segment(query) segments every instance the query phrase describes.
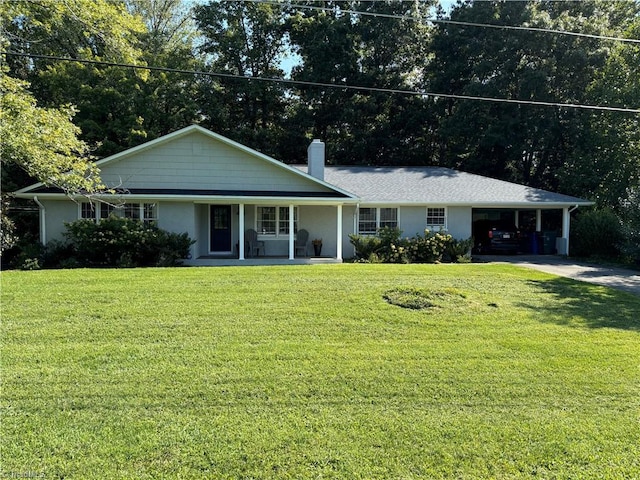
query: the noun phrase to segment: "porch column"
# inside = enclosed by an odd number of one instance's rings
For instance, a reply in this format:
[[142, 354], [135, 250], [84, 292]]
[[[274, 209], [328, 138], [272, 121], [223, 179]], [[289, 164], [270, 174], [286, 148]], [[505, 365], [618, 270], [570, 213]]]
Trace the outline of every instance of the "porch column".
[[239, 222], [238, 226], [239, 230], [238, 243], [239, 256], [239, 260], [245, 260], [245, 204], [239, 204]]
[[289, 260], [293, 260], [295, 257], [295, 250], [294, 227], [294, 205], [290, 203], [289, 208]]
[[541, 209], [537, 209], [536, 212], [536, 231], [539, 232], [542, 230], [542, 222]]
[[342, 205], [337, 205], [337, 226], [336, 230], [337, 234], [337, 244], [336, 259], [342, 260], [342, 222], [343, 218], [342, 211]]
[[562, 210], [562, 230], [563, 244], [561, 249], [559, 248], [558, 254], [562, 254], [567, 255], [569, 254], [569, 245], [570, 223], [570, 213], [568, 207], [564, 207]]

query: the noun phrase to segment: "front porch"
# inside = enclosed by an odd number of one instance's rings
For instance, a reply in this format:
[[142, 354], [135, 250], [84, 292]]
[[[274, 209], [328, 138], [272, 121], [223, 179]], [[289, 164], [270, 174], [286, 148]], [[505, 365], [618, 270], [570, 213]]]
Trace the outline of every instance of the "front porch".
[[[341, 263], [343, 256], [343, 207], [342, 203], [310, 200], [293, 203], [272, 199], [268, 202], [244, 203], [215, 203], [211, 202], [195, 204], [195, 227], [197, 241], [192, 250], [192, 259], [185, 263], [192, 265], [291, 264], [328, 263]], [[308, 240], [300, 245], [301, 241], [297, 233], [304, 230], [308, 233]], [[321, 241], [321, 254], [317, 250], [314, 255], [314, 240]], [[256, 243], [260, 245], [259, 251], [253, 247]]]

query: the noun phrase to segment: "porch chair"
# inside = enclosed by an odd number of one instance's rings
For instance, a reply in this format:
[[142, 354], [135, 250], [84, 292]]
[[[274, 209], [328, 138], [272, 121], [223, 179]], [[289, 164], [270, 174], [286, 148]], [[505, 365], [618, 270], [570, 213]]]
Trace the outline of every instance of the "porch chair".
[[309, 236], [309, 232], [304, 229], [297, 231], [295, 243], [295, 254], [297, 255], [300, 250], [303, 256], [308, 256], [307, 251], [307, 244]]
[[248, 251], [249, 257], [259, 256], [261, 249], [263, 257], [265, 254], [265, 245], [264, 241], [259, 241], [257, 232], [253, 229], [248, 229], [245, 233], [245, 241]]

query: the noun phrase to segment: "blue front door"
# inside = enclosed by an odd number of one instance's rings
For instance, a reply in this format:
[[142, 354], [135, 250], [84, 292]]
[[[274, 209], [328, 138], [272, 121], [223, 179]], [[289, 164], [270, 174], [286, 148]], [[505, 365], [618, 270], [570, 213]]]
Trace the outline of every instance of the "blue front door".
[[232, 238], [231, 217], [231, 205], [210, 205], [210, 251], [213, 253], [231, 253]]

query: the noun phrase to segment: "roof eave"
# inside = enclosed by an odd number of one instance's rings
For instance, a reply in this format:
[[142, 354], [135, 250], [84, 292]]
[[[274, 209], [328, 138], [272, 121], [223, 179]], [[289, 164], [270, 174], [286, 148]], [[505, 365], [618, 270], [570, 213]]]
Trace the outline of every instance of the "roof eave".
[[[123, 200], [132, 201], [167, 201], [182, 202], [205, 203], [254, 203], [267, 204], [277, 202], [282, 202], [311, 205], [324, 204], [334, 205], [343, 204], [356, 204], [359, 199], [351, 197], [308, 197], [286, 196], [247, 196], [225, 195], [148, 195], [126, 194], [123, 195], [113, 194], [107, 195], [91, 195], [91, 198], [104, 201], [118, 202]], [[41, 200], [81, 200], [89, 197], [80, 195], [67, 195], [63, 193], [27, 193], [19, 194], [15, 193], [16, 198], [30, 199], [32, 200], [36, 197]]]

